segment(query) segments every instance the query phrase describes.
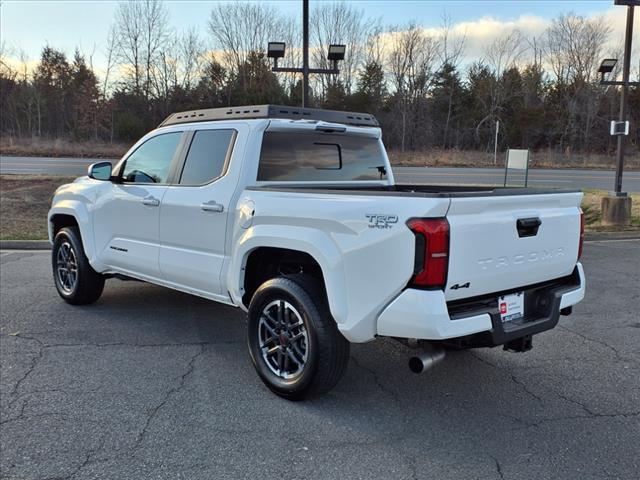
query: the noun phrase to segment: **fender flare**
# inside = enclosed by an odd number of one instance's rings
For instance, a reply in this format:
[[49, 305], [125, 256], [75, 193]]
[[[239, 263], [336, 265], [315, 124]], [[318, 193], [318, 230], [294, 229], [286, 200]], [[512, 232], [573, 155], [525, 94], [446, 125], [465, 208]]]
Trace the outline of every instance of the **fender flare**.
[[64, 199], [56, 202], [49, 211], [48, 216], [48, 232], [49, 240], [52, 244], [54, 239], [53, 230], [53, 223], [52, 218], [56, 215], [64, 215], [74, 217], [80, 230], [82, 244], [87, 258], [92, 267], [96, 268], [96, 252], [91, 217], [87, 208], [86, 204], [77, 200]]
[[282, 248], [304, 252], [312, 257], [319, 265], [322, 271], [331, 314], [338, 324], [346, 322], [348, 314], [347, 302], [346, 281], [342, 267], [342, 256], [332, 237], [317, 229], [297, 226], [271, 225], [258, 225], [242, 231], [238, 239], [234, 242], [235, 248], [231, 255], [231, 261], [227, 276], [230, 294], [234, 303], [245, 309], [242, 302], [242, 297], [244, 293], [244, 272], [249, 255], [258, 248], [265, 247]]

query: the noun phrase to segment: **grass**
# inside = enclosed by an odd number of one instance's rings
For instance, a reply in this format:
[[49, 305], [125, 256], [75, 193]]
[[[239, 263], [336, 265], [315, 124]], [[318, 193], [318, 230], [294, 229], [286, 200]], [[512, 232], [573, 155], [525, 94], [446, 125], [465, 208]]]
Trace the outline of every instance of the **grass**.
[[601, 224], [601, 205], [602, 197], [608, 195], [606, 191], [594, 189], [583, 189], [584, 196], [582, 203], [582, 207], [585, 217], [586, 230], [594, 232], [611, 231], [640, 231], [640, 194], [630, 194], [632, 200], [631, 225], [627, 227], [619, 227], [605, 226]]
[[0, 136], [0, 154], [9, 156], [20, 156], [31, 157], [35, 156], [52, 157], [93, 158], [121, 158], [131, 145], [128, 144], [93, 141], [75, 142], [64, 139], [41, 139], [37, 138], [19, 139], [12, 137]]
[[28, 175], [0, 175], [0, 240], [39, 240], [47, 238], [47, 215], [55, 189], [61, 185], [73, 181], [75, 177]]
[[[0, 175], [0, 240], [39, 240], [47, 238], [47, 228], [46, 219], [54, 191], [60, 185], [73, 181], [74, 177], [34, 175]], [[619, 228], [602, 226], [600, 222], [601, 218], [600, 203], [606, 192], [601, 190], [584, 189], [584, 195], [582, 206], [585, 216], [587, 230], [596, 232], [605, 231], [640, 231], [640, 194], [632, 194], [632, 223], [630, 227]]]

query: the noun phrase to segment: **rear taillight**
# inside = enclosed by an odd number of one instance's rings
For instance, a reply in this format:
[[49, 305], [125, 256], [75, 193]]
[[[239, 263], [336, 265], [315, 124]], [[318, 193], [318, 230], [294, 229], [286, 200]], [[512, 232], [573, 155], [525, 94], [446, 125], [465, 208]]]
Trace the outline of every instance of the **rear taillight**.
[[446, 284], [449, 258], [449, 224], [446, 218], [436, 218], [434, 219], [412, 219], [407, 222], [408, 227], [412, 230], [416, 238], [415, 246], [416, 246], [414, 269], [414, 275], [410, 283], [413, 287], [443, 288]]
[[582, 255], [583, 250], [584, 236], [585, 224], [584, 213], [581, 208], [580, 211], [580, 233], [579, 242], [578, 255], [578, 259], [580, 259]]

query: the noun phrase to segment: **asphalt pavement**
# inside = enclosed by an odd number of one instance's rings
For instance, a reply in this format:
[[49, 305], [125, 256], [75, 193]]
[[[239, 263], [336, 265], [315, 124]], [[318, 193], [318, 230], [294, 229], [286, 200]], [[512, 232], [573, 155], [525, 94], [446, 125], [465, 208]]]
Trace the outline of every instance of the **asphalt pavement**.
[[[393, 167], [398, 183], [419, 183], [440, 185], [453, 184], [504, 185], [504, 169], [498, 168]], [[532, 169], [529, 173], [528, 184], [533, 187], [580, 188], [592, 188], [612, 191], [614, 184], [615, 172], [611, 170], [549, 169]], [[34, 174], [85, 175], [89, 164], [106, 159], [53, 158], [0, 156], [0, 174]], [[629, 192], [640, 193], [640, 171], [626, 171], [623, 176], [623, 189]], [[510, 184], [522, 185], [525, 177], [515, 173], [510, 177]]]
[[637, 479], [640, 468], [640, 328], [639, 303], [640, 240], [589, 242], [583, 256], [587, 278], [587, 297], [556, 329], [534, 337], [534, 350], [518, 355], [497, 348], [452, 352], [436, 370], [417, 376], [407, 369], [408, 349], [389, 339], [353, 346], [347, 374], [333, 391], [316, 401], [292, 403], [270, 394], [254, 373], [246, 349], [244, 315], [237, 309], [143, 283], [109, 280], [102, 298], [94, 306], [70, 307], [55, 294], [47, 252], [0, 251], [0, 473], [6, 479], [243, 479], [559, 479]]

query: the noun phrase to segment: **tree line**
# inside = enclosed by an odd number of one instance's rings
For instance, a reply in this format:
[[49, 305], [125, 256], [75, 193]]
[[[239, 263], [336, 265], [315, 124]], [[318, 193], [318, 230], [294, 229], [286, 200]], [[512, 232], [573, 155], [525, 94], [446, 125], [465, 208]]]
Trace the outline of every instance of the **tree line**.
[[[415, 24], [390, 26], [369, 18], [356, 5], [344, 3], [320, 3], [311, 13], [312, 66], [327, 67], [326, 48], [331, 42], [347, 44], [347, 57], [340, 64], [341, 74], [312, 77], [312, 106], [374, 113], [381, 122], [387, 146], [400, 150], [449, 149], [493, 150], [497, 120], [500, 124], [500, 148], [552, 149], [559, 152], [612, 152], [616, 145], [608, 133], [609, 121], [617, 117], [620, 89], [600, 86], [597, 69], [602, 58], [613, 55], [622, 58], [622, 52], [604, 51], [612, 29], [604, 20], [570, 13], [556, 17], [542, 35], [530, 39], [517, 30], [504, 33], [487, 46], [480, 58], [466, 58], [467, 36], [454, 29], [451, 19], [445, 16], [437, 32]], [[193, 28], [178, 33], [170, 27], [167, 9], [161, 0], [144, 0], [119, 3], [104, 49], [107, 66], [98, 76], [90, 58], [76, 50], [72, 58], [50, 45], [45, 46], [34, 69], [9, 63], [7, 48], [0, 50], [0, 131], [3, 136], [132, 142], [173, 112], [192, 109], [268, 103], [300, 106], [302, 95], [301, 79], [296, 74], [274, 74], [264, 52], [268, 41], [286, 41], [288, 49], [281, 65], [301, 65], [300, 25], [270, 4], [240, 3], [214, 4], [208, 21], [206, 38]], [[640, 110], [640, 90], [631, 88], [629, 108], [632, 125], [631, 143], [637, 147]]]

